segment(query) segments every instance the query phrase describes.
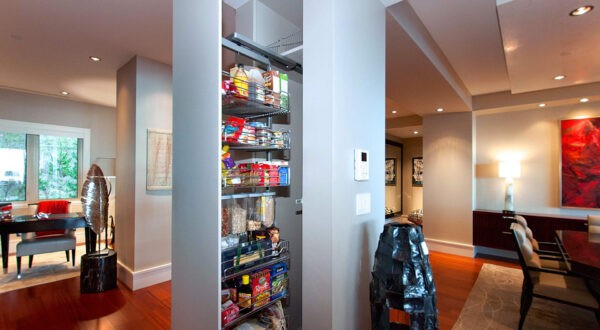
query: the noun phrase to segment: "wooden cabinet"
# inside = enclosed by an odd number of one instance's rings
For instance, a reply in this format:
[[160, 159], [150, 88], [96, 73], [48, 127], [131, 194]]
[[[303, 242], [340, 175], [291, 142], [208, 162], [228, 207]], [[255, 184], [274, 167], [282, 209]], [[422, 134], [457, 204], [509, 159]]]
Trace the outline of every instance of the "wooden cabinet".
[[[510, 231], [510, 220], [502, 218], [502, 212], [497, 211], [473, 210], [473, 245], [506, 250], [514, 250], [515, 246]], [[535, 238], [539, 241], [554, 241], [554, 232], [557, 230], [566, 230], [587, 231], [587, 219], [580, 217], [576, 217], [553, 215], [525, 214], [520, 213], [527, 221], [528, 225], [531, 229]]]

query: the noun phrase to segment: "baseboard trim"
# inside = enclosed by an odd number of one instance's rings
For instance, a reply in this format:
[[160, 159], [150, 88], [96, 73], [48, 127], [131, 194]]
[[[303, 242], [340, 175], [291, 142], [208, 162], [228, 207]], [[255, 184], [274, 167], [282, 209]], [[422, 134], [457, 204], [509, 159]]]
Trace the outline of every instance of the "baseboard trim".
[[124, 283], [127, 287], [133, 291], [137, 290], [156, 284], [171, 280], [171, 263], [166, 264], [145, 269], [137, 271], [132, 271], [130, 268], [118, 261], [117, 268], [117, 276], [120, 281]]
[[515, 251], [511, 251], [499, 249], [480, 246], [475, 246], [475, 256], [481, 256], [485, 257], [490, 256], [498, 257], [511, 260], [513, 261], [518, 260], [518, 257], [516, 252]]
[[474, 257], [474, 246], [472, 245], [461, 243], [425, 238], [426, 242], [428, 245], [430, 250], [440, 252], [452, 254], [461, 256], [470, 257]]

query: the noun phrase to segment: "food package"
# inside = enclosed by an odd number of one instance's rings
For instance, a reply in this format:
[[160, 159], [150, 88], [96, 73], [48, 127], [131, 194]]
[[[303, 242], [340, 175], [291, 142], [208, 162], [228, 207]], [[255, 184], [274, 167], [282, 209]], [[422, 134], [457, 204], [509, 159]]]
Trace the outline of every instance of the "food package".
[[224, 200], [222, 201], [222, 205], [221, 212], [222, 210], [221, 225], [221, 236], [222, 238], [227, 236], [230, 232], [230, 228], [231, 224], [229, 216], [229, 209], [226, 204], [228, 200]]
[[222, 140], [228, 142], [238, 142], [239, 138], [242, 133], [246, 120], [242, 118], [232, 116], [227, 119], [223, 126], [222, 133]]
[[255, 212], [257, 213], [257, 217], [262, 223], [266, 227], [270, 227], [274, 224], [275, 200], [273, 196], [262, 196], [257, 198]]
[[267, 268], [261, 271], [255, 273], [251, 275], [252, 296], [253, 308], [259, 307], [267, 304], [270, 300], [270, 291], [271, 287], [270, 276], [270, 269]]
[[284, 295], [287, 291], [288, 284], [287, 269], [287, 265], [284, 261], [276, 264], [271, 267], [271, 300], [274, 300]]
[[265, 88], [265, 104], [268, 104], [279, 107], [280, 103], [280, 92], [281, 90], [280, 85], [279, 72], [274, 70], [270, 70], [263, 73], [263, 77], [265, 82], [264, 84]]
[[288, 82], [288, 75], [283, 73], [278, 74], [280, 78], [281, 96], [280, 95], [281, 103], [281, 108], [286, 110], [289, 109], [289, 103]]
[[248, 73], [244, 68], [243, 64], [238, 64], [230, 69], [230, 73], [231, 79], [236, 87], [238, 92], [236, 96], [244, 98], [248, 98], [249, 93], [248, 78]]
[[249, 99], [254, 100], [261, 103], [265, 101], [265, 80], [263, 77], [263, 72], [265, 71], [256, 67], [251, 67], [245, 66], [248, 71], [249, 91]]
[[222, 304], [221, 310], [222, 324], [226, 324], [234, 320], [238, 316], [239, 312], [239, 307], [234, 303], [230, 300], [229, 300]]
[[230, 204], [228, 204], [229, 208], [228, 213], [231, 225], [230, 226], [230, 232], [233, 234], [240, 234], [246, 232], [247, 223], [246, 225], [247, 219], [247, 211], [244, 205], [239, 204], [243, 202], [242, 200], [232, 199]]

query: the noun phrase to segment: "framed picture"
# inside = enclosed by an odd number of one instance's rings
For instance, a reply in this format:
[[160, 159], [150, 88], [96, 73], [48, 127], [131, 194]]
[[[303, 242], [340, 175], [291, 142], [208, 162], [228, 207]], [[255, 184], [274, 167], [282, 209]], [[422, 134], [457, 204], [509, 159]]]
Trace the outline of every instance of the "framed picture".
[[148, 129], [147, 134], [147, 167], [146, 190], [172, 190], [172, 133], [169, 131], [157, 129]]
[[395, 186], [396, 184], [396, 159], [394, 158], [386, 158], [385, 161], [385, 185], [390, 186]]
[[561, 206], [566, 207], [589, 208], [600, 208], [600, 167], [600, 117], [592, 118], [561, 120], [560, 125], [561, 137], [560, 191], [561, 189]]
[[423, 158], [421, 157], [413, 157], [412, 160], [412, 185], [416, 187], [422, 187], [423, 185]]

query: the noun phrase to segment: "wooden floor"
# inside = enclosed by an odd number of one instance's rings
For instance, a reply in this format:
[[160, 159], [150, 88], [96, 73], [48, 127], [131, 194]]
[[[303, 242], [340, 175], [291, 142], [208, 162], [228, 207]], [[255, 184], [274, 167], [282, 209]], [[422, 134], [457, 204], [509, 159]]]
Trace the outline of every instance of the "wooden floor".
[[[118, 289], [98, 294], [79, 294], [79, 277], [0, 294], [0, 329], [157, 329], [170, 329], [170, 310], [171, 283], [167, 282], [132, 292], [120, 283]], [[484, 262], [516, 267], [518, 265], [480, 258], [474, 259], [433, 252], [430, 256], [437, 292], [440, 329], [451, 329], [462, 308]]]

